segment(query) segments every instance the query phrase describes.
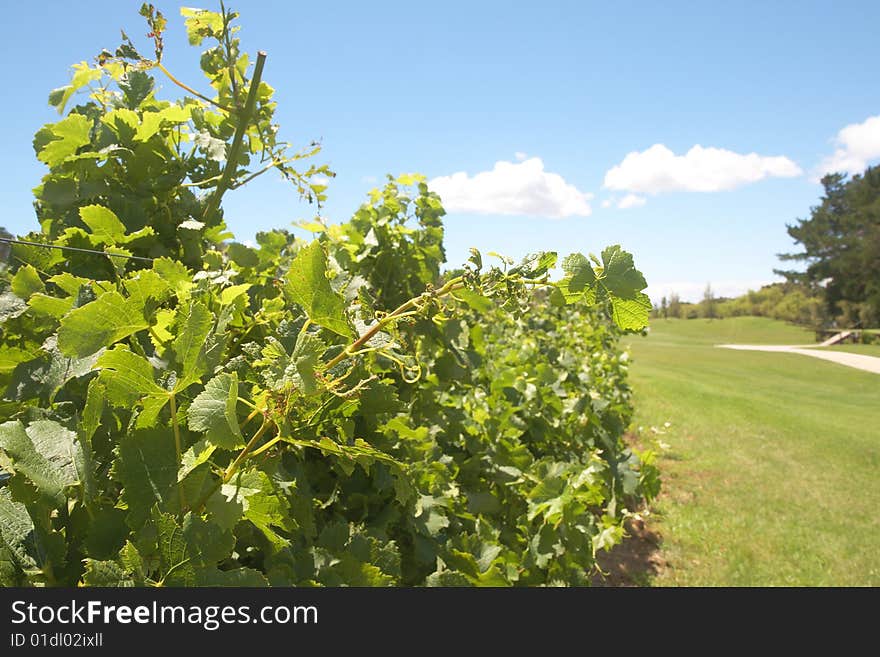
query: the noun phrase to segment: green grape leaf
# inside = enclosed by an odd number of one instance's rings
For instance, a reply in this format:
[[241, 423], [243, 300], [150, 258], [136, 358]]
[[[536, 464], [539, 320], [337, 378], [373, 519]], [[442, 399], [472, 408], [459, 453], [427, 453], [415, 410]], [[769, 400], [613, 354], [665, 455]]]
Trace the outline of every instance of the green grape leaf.
[[645, 293], [636, 293], [633, 298], [625, 299], [614, 296], [610, 297], [612, 305], [612, 315], [615, 322], [620, 328], [630, 330], [642, 330], [647, 326], [650, 312], [652, 308], [652, 304], [650, 298]]
[[322, 353], [328, 347], [317, 335], [308, 333], [300, 333], [290, 358], [294, 372], [290, 371], [290, 365], [285, 370], [285, 374], [299, 386], [305, 395], [313, 395], [319, 390], [315, 373]]
[[125, 345], [118, 345], [114, 349], [105, 351], [97, 360], [96, 368], [107, 371], [107, 375], [101, 377], [101, 382], [107, 391], [107, 400], [112, 404], [118, 406], [128, 406], [142, 397], [150, 395], [167, 395], [166, 391], [155, 383], [152, 365], [142, 356], [131, 351]]
[[[467, 552], [461, 551], [453, 548], [444, 553], [444, 560], [450, 567], [463, 573], [468, 577], [472, 585], [483, 587], [499, 587], [510, 586], [510, 583], [494, 562], [486, 567], [486, 553], [479, 558]], [[489, 555], [492, 559], [501, 550], [500, 546], [486, 546], [493, 548]]]
[[222, 306], [226, 306], [234, 302], [238, 298], [247, 292], [247, 291], [251, 286], [251, 284], [244, 284], [236, 285], [223, 289], [220, 295], [220, 301]]
[[529, 505], [528, 520], [533, 520], [540, 515], [546, 522], [555, 523], [560, 519], [565, 507], [572, 499], [571, 495], [572, 491], [566, 490], [566, 480], [560, 476], [547, 477], [540, 481], [529, 493]]
[[143, 314], [143, 306], [131, 299], [127, 300], [117, 292], [113, 291], [103, 294], [93, 301], [73, 310], [62, 319], [58, 335], [58, 346], [62, 353], [69, 356], [84, 357], [92, 354], [140, 330], [148, 329], [149, 325]]
[[550, 298], [552, 304], [558, 306], [562, 306], [575, 303], [584, 298], [589, 292], [593, 292], [593, 300], [595, 297], [595, 291], [591, 288], [582, 288], [578, 291], [572, 291], [571, 287], [572, 277], [566, 277], [554, 283]]
[[122, 143], [127, 144], [131, 142], [138, 128], [140, 121], [136, 112], [127, 108], [116, 108], [103, 115], [100, 120], [114, 132], [116, 136]]
[[426, 578], [426, 585], [430, 587], [472, 587], [471, 581], [467, 576], [460, 572], [455, 570], [445, 570], [433, 573]]
[[603, 273], [598, 282], [607, 294], [612, 306], [612, 318], [619, 327], [628, 330], [642, 330], [647, 324], [652, 305], [648, 296], [641, 292], [647, 285], [643, 275], [635, 268], [632, 255], [622, 250], [618, 244], [607, 248], [602, 253]]
[[0, 293], [0, 323], [7, 321], [9, 319], [13, 319], [24, 313], [28, 309], [28, 304], [16, 295], [11, 290]]
[[11, 288], [14, 294], [19, 297], [26, 300], [36, 293], [41, 293], [45, 292], [45, 286], [39, 276], [38, 272], [33, 266], [26, 264], [20, 268], [12, 278], [11, 284]]
[[141, 123], [138, 127], [133, 139], [142, 142], [147, 141], [159, 132], [163, 126], [169, 124], [174, 125], [186, 122], [190, 119], [190, 112], [189, 108], [176, 105], [172, 105], [159, 111], [154, 111], [144, 112]]
[[192, 383], [199, 380], [206, 370], [205, 348], [207, 339], [213, 326], [214, 319], [213, 315], [204, 304], [196, 301], [191, 301], [182, 317], [182, 323], [178, 328], [178, 334], [173, 343], [174, 352], [177, 361], [181, 367], [181, 375], [174, 387], [176, 392], [182, 390]]
[[101, 67], [92, 67], [85, 61], [73, 65], [74, 72], [70, 84], [56, 89], [51, 92], [49, 98], [49, 104], [56, 107], [59, 114], [63, 113], [67, 103], [74, 93], [92, 81], [99, 80], [103, 74]]
[[225, 530], [215, 523], [207, 521], [197, 516], [188, 513], [183, 521], [183, 533], [188, 549], [192, 564], [197, 567], [213, 566], [229, 557], [234, 549], [235, 539], [231, 531]]
[[183, 481], [186, 477], [200, 466], [207, 463], [217, 448], [216, 446], [211, 444], [205, 439], [201, 439], [191, 446], [182, 456], [182, 461], [178, 476], [178, 481]]
[[261, 572], [248, 567], [243, 567], [226, 571], [222, 571], [214, 568], [204, 568], [196, 570], [196, 585], [202, 587], [250, 587], [257, 588], [269, 586], [268, 580]]
[[86, 539], [84, 544], [88, 555], [92, 558], [97, 560], [110, 559], [118, 553], [125, 543], [129, 530], [125, 522], [125, 511], [118, 508], [105, 506], [91, 513]]
[[623, 330], [640, 330], [647, 326], [651, 305], [650, 299], [642, 291], [647, 285], [644, 276], [635, 268], [632, 255], [615, 245], [606, 248], [602, 253], [602, 264], [597, 263], [595, 268], [588, 258], [580, 254], [570, 254], [563, 262], [562, 267], [566, 276], [556, 283], [550, 299], [554, 305], [562, 305], [574, 303], [584, 298], [591, 306], [598, 300], [608, 300], [611, 304], [613, 321]]
[[130, 574], [137, 586], [143, 586], [147, 575], [147, 568], [141, 555], [135, 545], [127, 541], [119, 553], [120, 561], [126, 572]]
[[255, 267], [259, 265], [260, 261], [258, 253], [255, 249], [239, 243], [234, 242], [227, 245], [227, 252], [230, 258], [233, 262], [241, 267]]
[[635, 269], [632, 255], [625, 251], [617, 244], [606, 248], [602, 253], [603, 269], [602, 283], [612, 295], [626, 299], [634, 299], [640, 291], [647, 287], [647, 283], [642, 273]]
[[396, 582], [394, 577], [383, 572], [377, 565], [359, 559], [344, 551], [331, 567], [322, 572], [320, 578], [323, 584], [327, 586], [338, 586], [343, 585], [363, 587], [382, 587], [393, 586]]
[[462, 301], [476, 311], [485, 313], [490, 311], [494, 306], [493, 302], [486, 297], [472, 290], [465, 288], [456, 291], [453, 296]]
[[98, 354], [81, 358], [67, 358], [57, 349], [56, 338], [52, 335], [42, 345], [42, 351], [36, 358], [26, 359], [19, 363], [14, 371], [6, 395], [11, 398], [23, 400], [29, 398], [37, 397], [42, 400], [51, 401], [62, 386], [71, 379], [84, 376], [90, 373], [98, 357]]
[[118, 448], [118, 457], [113, 461], [112, 476], [123, 485], [122, 499], [128, 510], [127, 523], [131, 528], [140, 528], [150, 516], [152, 507], [157, 503], [161, 505], [174, 494], [176, 486], [178, 466], [174, 441], [170, 430], [163, 428], [139, 429], [122, 435]]
[[83, 585], [93, 587], [105, 587], [110, 588], [129, 587], [133, 587], [135, 584], [122, 567], [117, 563], [113, 561], [100, 561], [92, 559], [84, 559], [85, 569], [83, 576]]
[[[69, 296], [76, 296], [84, 285], [90, 285], [89, 279], [73, 275], [68, 272], [64, 272], [51, 277], [47, 280], [56, 285], [64, 291]], [[100, 285], [98, 282], [96, 285]]]
[[30, 571], [39, 570], [46, 561], [48, 555], [45, 547], [40, 540], [40, 536], [35, 530], [34, 524], [24, 504], [14, 501], [8, 487], [0, 487], [0, 545], [5, 545], [8, 549], [18, 568], [24, 571]]
[[222, 32], [223, 24], [223, 16], [216, 12], [212, 12], [207, 10], [182, 7], [180, 10], [181, 15], [185, 18], [185, 26], [190, 45], [200, 45], [205, 38], [214, 36]]
[[17, 563], [14, 553], [4, 544], [2, 537], [0, 533], [0, 587], [13, 587], [22, 586], [24, 575]]
[[65, 490], [80, 483], [92, 474], [86, 471], [86, 461], [76, 434], [56, 422], [49, 420], [40, 420], [29, 424], [26, 430], [20, 421], [10, 421], [0, 425], [0, 448], [9, 457], [16, 473], [28, 479], [47, 502], [56, 507], [65, 504]]
[[82, 437], [85, 443], [90, 443], [92, 437], [100, 424], [104, 406], [104, 398], [106, 394], [106, 388], [97, 377], [90, 382], [87, 390], [86, 401], [82, 414], [80, 422], [80, 429]]
[[287, 275], [284, 291], [287, 298], [301, 306], [311, 321], [344, 337], [352, 338], [356, 336], [346, 316], [343, 298], [332, 289], [327, 274], [327, 258], [320, 243], [316, 239], [307, 247], [301, 249], [292, 263]]
[[[154, 81], [148, 74], [142, 71], [129, 69], [121, 79], [118, 84], [124, 95], [128, 107], [138, 107], [154, 90]], [[136, 56], [135, 59], [140, 59], [140, 56]]]
[[124, 282], [129, 297], [126, 301], [133, 308], [137, 308], [142, 312], [149, 302], [161, 302], [171, 294], [171, 285], [159, 273], [153, 270], [141, 270], [136, 272]]
[[10, 374], [18, 365], [34, 360], [40, 356], [41, 351], [35, 348], [25, 349], [13, 346], [2, 345], [0, 348], [0, 374]]
[[238, 486], [228, 484], [224, 484], [208, 498], [205, 508], [211, 519], [223, 529], [232, 530], [244, 514], [244, 501], [240, 498]]
[[169, 400], [169, 393], [154, 381], [152, 365], [144, 357], [134, 353], [124, 346], [118, 345], [113, 349], [104, 352], [97, 361], [96, 367], [102, 371], [98, 379], [106, 391], [106, 400], [116, 407], [125, 407], [140, 402], [143, 406], [143, 410], [138, 420], [138, 427], [148, 427], [155, 423], [159, 413]]
[[151, 513], [152, 520], [156, 528], [159, 553], [161, 580], [163, 585], [180, 587], [196, 585], [195, 569], [187, 547], [186, 537], [183, 529], [177, 522], [174, 515], [163, 513], [154, 507]]
[[573, 293], [582, 292], [585, 288], [594, 284], [596, 280], [596, 275], [589, 260], [579, 253], [569, 255], [565, 258], [562, 264], [563, 271], [567, 274], [567, 283], [568, 292]]
[[192, 284], [192, 274], [188, 268], [182, 263], [178, 261], [163, 257], [155, 259], [153, 263], [153, 271], [160, 276], [162, 280], [166, 282], [169, 287], [175, 291], [180, 299], [183, 291], [188, 289]]
[[257, 527], [269, 541], [275, 550], [280, 550], [289, 545], [290, 541], [278, 533], [277, 529], [284, 529], [290, 523], [288, 506], [283, 497], [266, 474], [257, 470], [243, 473], [237, 481], [237, 494], [243, 502], [243, 516]]
[[63, 162], [68, 157], [74, 155], [79, 148], [90, 143], [90, 132], [92, 125], [92, 121], [82, 114], [72, 114], [57, 123], [44, 126], [38, 133], [34, 140], [34, 145], [38, 159], [50, 167], [55, 167]]
[[100, 205], [90, 205], [79, 208], [80, 219], [87, 225], [99, 244], [113, 245], [125, 241], [126, 230], [124, 225], [112, 211]]
[[361, 411], [371, 418], [376, 418], [384, 413], [397, 413], [401, 408], [401, 403], [398, 396], [396, 387], [388, 381], [384, 380], [373, 383], [362, 391], [359, 397]]
[[206, 432], [206, 439], [211, 443], [223, 449], [237, 449], [245, 444], [239, 427], [236, 409], [238, 396], [238, 375], [224, 373], [216, 376], [209, 381], [202, 392], [195, 398], [187, 411], [189, 429], [198, 432]]
[[48, 315], [60, 319], [70, 311], [75, 301], [75, 297], [61, 298], [52, 297], [39, 293], [35, 293], [28, 301], [28, 306], [38, 313]]
[[19, 244], [12, 245], [11, 254], [14, 259], [22, 263], [32, 265], [39, 271], [48, 271], [64, 261], [65, 257], [60, 250], [31, 245]]
[[512, 268], [508, 273], [512, 276], [520, 276], [524, 278], [538, 278], [548, 272], [557, 262], [557, 252], [538, 252], [529, 254], [516, 266]]

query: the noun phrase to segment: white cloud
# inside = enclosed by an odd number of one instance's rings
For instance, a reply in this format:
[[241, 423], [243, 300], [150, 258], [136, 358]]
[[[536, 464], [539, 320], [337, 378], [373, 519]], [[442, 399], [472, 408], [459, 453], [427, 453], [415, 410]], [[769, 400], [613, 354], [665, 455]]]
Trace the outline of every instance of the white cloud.
[[591, 214], [590, 200], [594, 195], [582, 192], [568, 182], [559, 174], [545, 171], [541, 158], [533, 157], [518, 163], [498, 161], [492, 170], [477, 173], [472, 176], [465, 172], [459, 172], [435, 178], [428, 183], [429, 187], [439, 194], [447, 210], [453, 212], [504, 215], [522, 215], [558, 218], [573, 216], [587, 216]]
[[524, 152], [518, 151], [514, 153], [516, 160], [521, 162], [527, 159], [527, 154]]
[[601, 207], [604, 209], [610, 208], [614, 202], [614, 198], [609, 198], [611, 199], [604, 199], [601, 203]]
[[861, 173], [867, 166], [869, 161], [880, 158], [880, 115], [867, 118], [863, 123], [848, 125], [839, 131], [834, 141], [838, 146], [832, 155], [823, 160], [819, 167], [819, 175], [832, 172]]
[[605, 175], [604, 184], [607, 189], [653, 194], [675, 190], [709, 192], [728, 190], [769, 177], [795, 177], [802, 174], [800, 167], [786, 156], [762, 156], [752, 152], [745, 155], [724, 149], [695, 145], [684, 155], [676, 155], [664, 144], [656, 144], [644, 151], [629, 153], [622, 162], [609, 170]]
[[321, 175], [316, 175], [311, 178], [311, 183], [318, 185], [326, 186], [330, 183], [330, 179], [328, 177]]
[[617, 203], [617, 208], [622, 209], [627, 209], [643, 206], [647, 203], [645, 198], [634, 194], [628, 194]]

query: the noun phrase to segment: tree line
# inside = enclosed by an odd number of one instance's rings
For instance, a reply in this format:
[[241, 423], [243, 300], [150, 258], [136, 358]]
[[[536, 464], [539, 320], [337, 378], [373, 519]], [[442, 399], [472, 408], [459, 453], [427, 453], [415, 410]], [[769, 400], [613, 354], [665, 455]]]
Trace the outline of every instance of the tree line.
[[821, 181], [824, 191], [819, 204], [811, 208], [810, 216], [787, 226], [787, 231], [801, 250], [793, 253], [779, 254], [780, 260], [805, 264], [803, 270], [773, 270], [785, 280], [733, 298], [716, 297], [710, 286], [706, 288], [702, 301], [695, 303], [683, 302], [675, 292], [654, 305], [653, 317], [692, 319], [697, 318], [721, 318], [748, 315], [769, 317], [815, 328], [875, 328], [880, 326], [880, 166], [874, 166], [848, 179], [844, 173], [827, 174]]

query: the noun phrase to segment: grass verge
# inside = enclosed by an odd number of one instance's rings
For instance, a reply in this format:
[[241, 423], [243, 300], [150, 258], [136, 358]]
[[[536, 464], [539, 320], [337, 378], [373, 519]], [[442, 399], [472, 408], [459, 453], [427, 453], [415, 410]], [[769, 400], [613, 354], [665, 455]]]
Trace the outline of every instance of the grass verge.
[[631, 378], [643, 441], [652, 435], [648, 427], [672, 426], [658, 437], [668, 446], [660, 460], [665, 490], [657, 504], [652, 525], [661, 535], [665, 568], [650, 579], [656, 585], [880, 585], [880, 486], [876, 485], [880, 464], [880, 376], [795, 354], [734, 351], [714, 348], [720, 343], [809, 344], [813, 333], [771, 320], [749, 317], [720, 320], [654, 320], [649, 337], [627, 338], [632, 357]]

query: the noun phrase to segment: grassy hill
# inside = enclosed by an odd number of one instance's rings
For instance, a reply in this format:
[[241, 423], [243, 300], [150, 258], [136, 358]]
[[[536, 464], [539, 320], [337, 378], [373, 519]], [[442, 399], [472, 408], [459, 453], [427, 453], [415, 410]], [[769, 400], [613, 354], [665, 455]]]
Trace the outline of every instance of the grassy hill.
[[742, 317], [719, 320], [653, 320], [649, 337], [628, 337], [632, 359], [631, 374], [642, 441], [649, 442], [652, 426], [672, 425], [660, 437], [669, 447], [661, 458], [665, 489], [652, 522], [663, 536], [663, 552], [668, 564], [653, 580], [658, 585], [880, 585], [880, 485], [880, 376], [797, 354], [734, 351], [714, 348], [719, 343], [810, 344], [813, 333], [765, 318]]

